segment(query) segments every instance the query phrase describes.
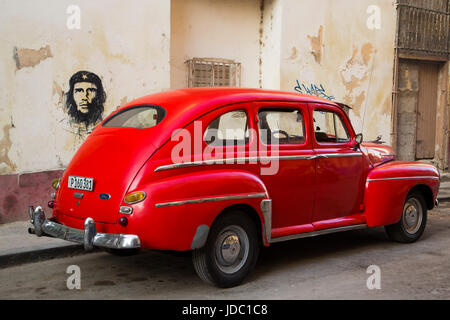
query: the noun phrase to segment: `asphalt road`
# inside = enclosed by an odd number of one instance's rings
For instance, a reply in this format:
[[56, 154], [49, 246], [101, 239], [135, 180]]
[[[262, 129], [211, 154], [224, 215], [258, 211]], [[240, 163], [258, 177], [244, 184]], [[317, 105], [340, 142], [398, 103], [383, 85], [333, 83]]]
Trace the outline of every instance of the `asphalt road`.
[[[262, 250], [260, 259], [255, 269], [242, 285], [229, 289], [218, 289], [202, 282], [197, 276], [192, 266], [190, 254], [182, 253], [148, 251], [132, 257], [119, 257], [100, 252], [21, 265], [0, 270], [0, 299], [280, 299], [450, 299], [450, 205], [446, 205], [429, 213], [428, 225], [421, 240], [413, 244], [401, 244], [390, 242], [386, 237], [383, 228], [353, 231], [275, 244]], [[70, 265], [78, 265], [81, 271], [81, 289], [68, 290], [66, 282], [69, 275], [65, 272]], [[380, 268], [380, 289], [369, 290], [366, 283], [371, 274], [367, 274], [367, 268], [373, 264]]]

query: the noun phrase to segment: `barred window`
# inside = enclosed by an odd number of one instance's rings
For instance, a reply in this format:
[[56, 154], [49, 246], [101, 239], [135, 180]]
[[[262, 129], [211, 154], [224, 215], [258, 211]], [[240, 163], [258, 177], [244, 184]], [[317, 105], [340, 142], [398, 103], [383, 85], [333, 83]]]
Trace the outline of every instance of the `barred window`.
[[186, 61], [188, 68], [188, 87], [241, 87], [241, 64], [232, 60], [220, 59], [194, 58]]

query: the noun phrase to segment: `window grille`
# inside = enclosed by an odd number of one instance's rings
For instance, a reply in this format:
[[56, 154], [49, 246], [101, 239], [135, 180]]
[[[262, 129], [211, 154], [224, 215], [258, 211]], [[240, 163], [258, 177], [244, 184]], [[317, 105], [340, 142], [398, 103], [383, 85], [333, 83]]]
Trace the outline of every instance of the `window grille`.
[[233, 60], [200, 58], [194, 58], [186, 61], [188, 68], [188, 87], [241, 87], [241, 63], [234, 62]]

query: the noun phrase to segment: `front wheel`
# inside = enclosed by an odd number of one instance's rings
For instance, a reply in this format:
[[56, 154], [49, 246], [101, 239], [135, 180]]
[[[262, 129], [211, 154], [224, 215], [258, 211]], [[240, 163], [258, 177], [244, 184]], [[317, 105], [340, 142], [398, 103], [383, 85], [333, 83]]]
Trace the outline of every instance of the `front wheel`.
[[194, 267], [197, 273], [202, 280], [220, 287], [232, 287], [240, 284], [256, 264], [259, 253], [260, 245], [258, 239], [257, 230], [254, 222], [243, 211], [234, 211], [218, 218], [212, 227], [206, 244], [203, 248], [194, 250], [192, 255]]
[[422, 194], [419, 192], [411, 192], [407, 197], [404, 205], [402, 215], [400, 220], [398, 223], [384, 227], [388, 236], [391, 240], [404, 243], [409, 243], [417, 241], [422, 235], [426, 226], [427, 216], [427, 209], [425, 201]]

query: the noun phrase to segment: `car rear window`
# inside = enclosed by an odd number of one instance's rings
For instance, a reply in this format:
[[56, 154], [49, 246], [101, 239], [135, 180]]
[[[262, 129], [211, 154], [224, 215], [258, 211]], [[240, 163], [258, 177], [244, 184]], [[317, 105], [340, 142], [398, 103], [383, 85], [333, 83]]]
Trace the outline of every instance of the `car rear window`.
[[162, 121], [165, 115], [165, 110], [158, 106], [151, 106], [147, 105], [145, 106], [134, 106], [123, 110], [107, 119], [103, 125], [103, 127], [118, 127], [135, 128], [142, 129], [154, 127]]

